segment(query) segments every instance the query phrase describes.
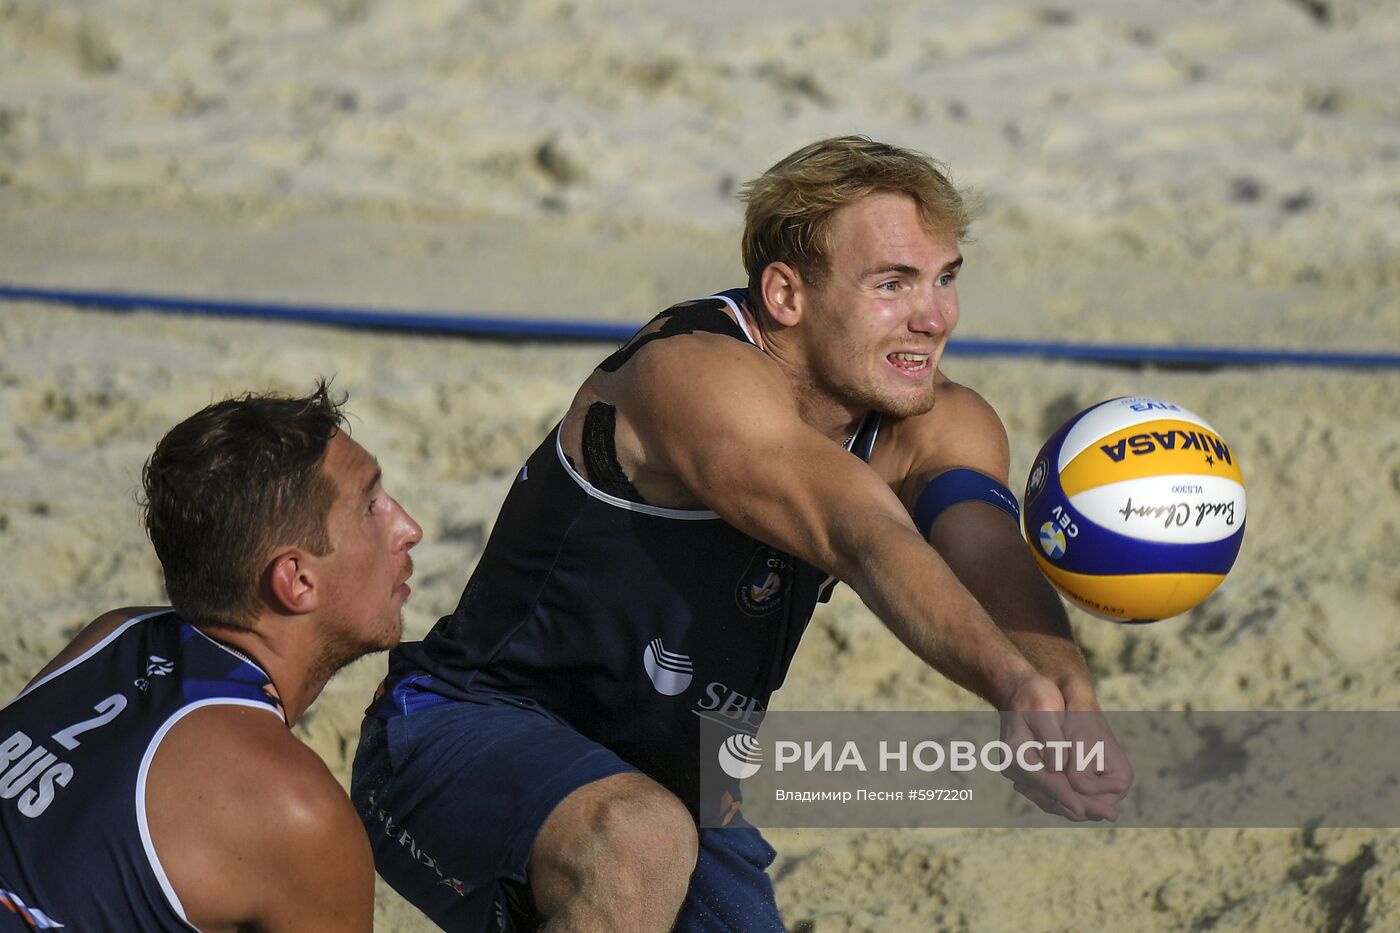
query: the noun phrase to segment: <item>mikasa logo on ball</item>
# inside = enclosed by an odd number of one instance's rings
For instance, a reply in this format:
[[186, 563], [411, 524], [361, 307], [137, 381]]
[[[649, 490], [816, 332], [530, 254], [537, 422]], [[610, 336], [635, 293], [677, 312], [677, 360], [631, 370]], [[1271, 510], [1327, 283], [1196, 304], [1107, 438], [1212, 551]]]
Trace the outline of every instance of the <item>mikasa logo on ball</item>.
[[1164, 432], [1153, 431], [1122, 438], [1111, 444], [1101, 445], [1099, 449], [1115, 462], [1122, 462], [1128, 455], [1139, 456], [1151, 454], [1159, 450], [1168, 451], [1179, 450], [1183, 451], [1198, 450], [1204, 455], [1207, 463], [1211, 465], [1218, 459], [1228, 464], [1233, 462], [1228, 446], [1218, 438], [1200, 431], [1171, 430]]

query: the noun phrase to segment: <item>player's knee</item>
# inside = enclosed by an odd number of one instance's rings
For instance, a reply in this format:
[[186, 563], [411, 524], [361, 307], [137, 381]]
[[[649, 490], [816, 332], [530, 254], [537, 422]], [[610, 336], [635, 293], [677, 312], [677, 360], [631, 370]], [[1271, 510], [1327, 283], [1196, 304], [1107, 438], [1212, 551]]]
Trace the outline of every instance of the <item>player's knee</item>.
[[595, 838], [605, 851], [603, 858], [650, 885], [676, 887], [683, 894], [695, 866], [698, 850], [698, 836], [693, 818], [677, 797], [653, 783], [601, 801], [593, 816]]
[[538, 909], [547, 917], [566, 908], [582, 895], [592, 898], [604, 895], [621, 899], [619, 904], [637, 900], [643, 891], [647, 903], [673, 902], [678, 907], [688, 886], [698, 853], [698, 836], [692, 816], [674, 795], [641, 774], [624, 774], [611, 777], [579, 789], [564, 800], [546, 822], [537, 839], [530, 863], [530, 881]]

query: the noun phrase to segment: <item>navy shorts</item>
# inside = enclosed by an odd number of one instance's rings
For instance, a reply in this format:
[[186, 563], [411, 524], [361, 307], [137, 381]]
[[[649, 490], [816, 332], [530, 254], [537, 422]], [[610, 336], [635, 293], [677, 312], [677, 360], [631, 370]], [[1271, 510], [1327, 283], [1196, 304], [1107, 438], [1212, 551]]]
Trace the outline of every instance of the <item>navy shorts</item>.
[[[351, 796], [369, 834], [378, 873], [397, 891], [446, 931], [529, 930], [539, 923], [528, 888], [527, 869], [534, 840], [551, 811], [571, 792], [598, 779], [638, 769], [544, 712], [502, 698], [480, 702], [448, 701], [387, 720], [367, 716], [354, 764]], [[698, 863], [675, 929], [682, 931], [780, 933], [783, 929], [766, 869], [776, 854], [755, 828], [700, 829]]]

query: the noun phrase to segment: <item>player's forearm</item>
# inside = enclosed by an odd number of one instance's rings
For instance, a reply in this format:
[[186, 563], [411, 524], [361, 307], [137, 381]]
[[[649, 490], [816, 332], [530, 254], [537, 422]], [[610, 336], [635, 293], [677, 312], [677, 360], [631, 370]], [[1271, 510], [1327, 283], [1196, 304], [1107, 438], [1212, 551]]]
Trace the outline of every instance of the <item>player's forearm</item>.
[[872, 610], [910, 650], [941, 673], [1000, 709], [1009, 708], [1023, 685], [1037, 674], [1035, 668], [936, 554], [926, 546], [916, 531], [895, 521], [872, 518], [864, 534], [852, 534], [850, 571], [846, 580]]
[[1024, 552], [1024, 542], [1017, 536], [1004, 545], [975, 554], [944, 545], [950, 566], [972, 595], [986, 610], [995, 623], [1038, 672], [1056, 683], [1071, 708], [1097, 708], [1089, 669], [1075, 641], [1062, 601]]
[[1037, 578], [1032, 580], [1008, 580], [992, 592], [979, 592], [980, 587], [968, 587], [973, 594], [987, 609], [996, 624], [1039, 671], [1063, 687], [1090, 683], [1088, 668], [1075, 640], [1062, 603], [1044, 581]]

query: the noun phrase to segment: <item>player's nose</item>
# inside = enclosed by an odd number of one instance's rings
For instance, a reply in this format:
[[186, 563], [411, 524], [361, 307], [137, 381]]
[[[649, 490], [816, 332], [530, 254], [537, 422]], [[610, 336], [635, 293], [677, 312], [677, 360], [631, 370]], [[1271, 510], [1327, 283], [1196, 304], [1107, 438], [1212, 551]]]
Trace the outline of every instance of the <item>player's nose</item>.
[[407, 550], [412, 548], [421, 541], [423, 533], [421, 527], [403, 507], [397, 500], [392, 500], [397, 513], [396, 529], [403, 548]]
[[940, 336], [951, 331], [955, 317], [946, 303], [936, 295], [932, 295], [918, 304], [910, 320], [910, 329], [919, 333]]

